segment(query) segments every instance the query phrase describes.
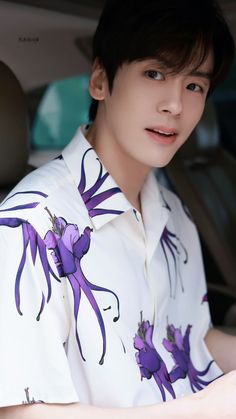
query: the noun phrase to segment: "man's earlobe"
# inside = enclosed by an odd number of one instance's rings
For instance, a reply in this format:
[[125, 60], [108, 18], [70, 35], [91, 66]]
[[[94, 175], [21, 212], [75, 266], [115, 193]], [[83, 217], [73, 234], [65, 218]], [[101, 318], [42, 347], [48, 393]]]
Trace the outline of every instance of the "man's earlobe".
[[102, 100], [104, 99], [105, 87], [106, 78], [106, 74], [104, 69], [98, 61], [95, 61], [94, 66], [93, 64], [92, 72], [89, 85], [89, 91], [92, 98], [98, 100]]

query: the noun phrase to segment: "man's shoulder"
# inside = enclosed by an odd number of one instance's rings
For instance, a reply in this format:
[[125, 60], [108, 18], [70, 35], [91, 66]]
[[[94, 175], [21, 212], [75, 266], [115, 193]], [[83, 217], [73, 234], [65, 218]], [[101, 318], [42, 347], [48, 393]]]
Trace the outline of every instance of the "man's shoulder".
[[50, 195], [58, 186], [62, 180], [64, 181], [68, 175], [68, 171], [61, 155], [59, 157], [37, 168], [30, 173], [21, 180], [17, 185], [12, 192], [22, 190], [26, 190], [39, 191], [46, 195]]
[[34, 170], [22, 179], [9, 193], [0, 206], [0, 217], [8, 215], [10, 217], [18, 217], [28, 219], [30, 213], [41, 204], [54, 194], [63, 182], [64, 184], [69, 181], [68, 178], [69, 174], [62, 158], [57, 158]]
[[181, 220], [183, 223], [183, 219], [188, 220], [190, 220], [193, 224], [193, 220], [190, 212], [188, 208], [181, 198], [178, 194], [171, 190], [166, 186], [159, 184], [160, 194], [162, 195], [163, 203], [164, 201], [164, 206], [169, 210], [171, 218]]

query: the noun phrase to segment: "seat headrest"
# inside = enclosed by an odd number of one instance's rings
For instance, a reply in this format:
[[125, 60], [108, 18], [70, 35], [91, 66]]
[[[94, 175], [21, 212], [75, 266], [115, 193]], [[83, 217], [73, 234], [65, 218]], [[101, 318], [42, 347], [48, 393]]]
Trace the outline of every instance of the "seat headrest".
[[0, 187], [5, 187], [9, 185], [14, 185], [23, 175], [27, 166], [27, 162], [29, 153], [30, 142], [29, 135], [29, 121], [24, 92], [18, 80], [12, 71], [7, 65], [0, 61], [0, 137]]

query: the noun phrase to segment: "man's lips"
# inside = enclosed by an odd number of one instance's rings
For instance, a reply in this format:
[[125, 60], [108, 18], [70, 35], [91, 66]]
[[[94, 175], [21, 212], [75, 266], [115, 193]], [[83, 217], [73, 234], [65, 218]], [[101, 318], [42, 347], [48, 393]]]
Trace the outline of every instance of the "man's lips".
[[165, 135], [177, 135], [178, 133], [177, 129], [175, 128], [163, 126], [154, 126], [146, 128], [146, 130], [151, 131], [157, 132], [162, 134]]
[[156, 141], [157, 142], [163, 144], [171, 144], [176, 140], [178, 133], [178, 132], [175, 128], [163, 126], [156, 126], [154, 127], [150, 127], [145, 129], [150, 137]]

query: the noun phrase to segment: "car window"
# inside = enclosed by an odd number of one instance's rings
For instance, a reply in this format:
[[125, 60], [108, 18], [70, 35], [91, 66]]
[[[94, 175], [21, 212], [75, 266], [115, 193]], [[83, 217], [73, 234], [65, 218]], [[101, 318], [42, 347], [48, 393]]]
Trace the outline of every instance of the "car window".
[[60, 149], [67, 145], [77, 129], [79, 125], [88, 123], [88, 112], [91, 99], [88, 91], [89, 75], [84, 74], [78, 76], [55, 81], [49, 84], [44, 93], [39, 103], [31, 128], [31, 145], [33, 149]]

